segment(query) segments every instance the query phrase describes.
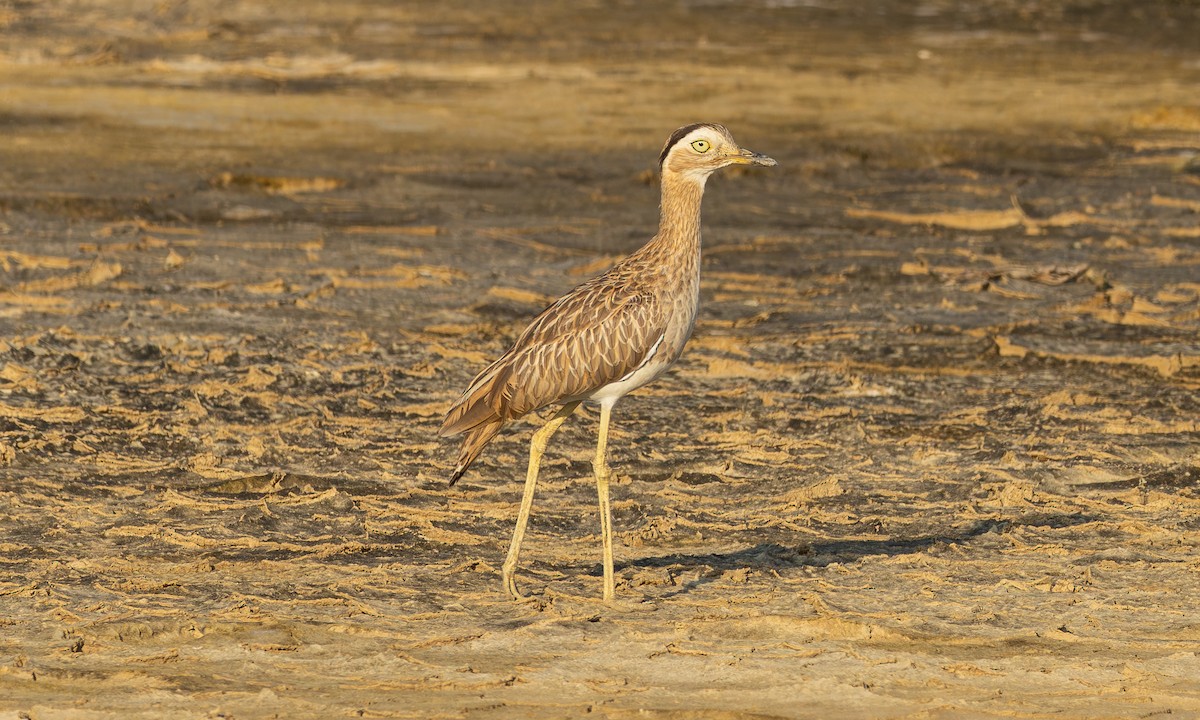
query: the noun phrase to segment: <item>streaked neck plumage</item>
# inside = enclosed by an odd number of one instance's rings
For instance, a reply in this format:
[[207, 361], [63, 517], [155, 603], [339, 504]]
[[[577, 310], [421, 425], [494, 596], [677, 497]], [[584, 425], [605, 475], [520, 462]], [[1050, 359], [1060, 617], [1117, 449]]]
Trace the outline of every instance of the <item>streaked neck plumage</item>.
[[[700, 226], [701, 220], [701, 203], [708, 174], [664, 171], [661, 181], [660, 221], [659, 232], [650, 243], [657, 251], [672, 255], [699, 255], [701, 238]], [[691, 270], [698, 269], [698, 264]]]

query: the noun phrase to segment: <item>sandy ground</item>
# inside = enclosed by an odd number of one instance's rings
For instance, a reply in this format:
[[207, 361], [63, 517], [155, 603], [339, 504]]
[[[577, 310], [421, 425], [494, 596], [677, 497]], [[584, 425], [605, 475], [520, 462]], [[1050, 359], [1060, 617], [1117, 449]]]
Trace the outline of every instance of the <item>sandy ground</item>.
[[[1195, 3], [1090, 2], [612, 3], [404, 3], [83, 1], [0, 5], [0, 718], [1125, 718], [1200, 717], [1200, 54]], [[549, 300], [645, 241], [656, 226], [655, 156], [672, 128], [698, 119], [725, 122], [744, 145], [778, 158], [781, 167], [718, 176], [707, 196], [704, 308], [690, 349], [673, 373], [617, 406], [612, 448], [619, 604], [600, 603], [598, 522], [589, 465], [596, 413], [574, 418], [551, 446], [518, 578], [531, 600], [508, 601], [498, 577], [514, 518], [531, 422], [513, 427], [454, 489], [445, 486], [456, 446], [435, 436], [442, 414], [468, 381]]]

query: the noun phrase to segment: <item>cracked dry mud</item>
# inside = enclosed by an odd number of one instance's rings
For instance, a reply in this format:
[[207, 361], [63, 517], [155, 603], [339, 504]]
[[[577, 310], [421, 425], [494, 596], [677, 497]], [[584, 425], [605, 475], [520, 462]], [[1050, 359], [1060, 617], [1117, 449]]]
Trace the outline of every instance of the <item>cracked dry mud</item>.
[[[257, 3], [0, 3], [0, 718], [378, 717], [383, 718], [1132, 718], [1200, 715], [1200, 190], [1199, 19], [1193, 3], [757, 3], [523, 4]], [[670, 375], [617, 405], [611, 443], [619, 605], [600, 603], [599, 534], [589, 462], [596, 414], [573, 417], [548, 452], [518, 578], [530, 601], [508, 601], [498, 575], [514, 520], [531, 423], [515, 424], [454, 489], [446, 487], [455, 445], [435, 438], [440, 417], [468, 380], [547, 302], [648, 239], [657, 220], [653, 160], [670, 130], [697, 119], [725, 122], [743, 144], [781, 161], [773, 171], [723, 173], [706, 196], [703, 310], [690, 348]]]

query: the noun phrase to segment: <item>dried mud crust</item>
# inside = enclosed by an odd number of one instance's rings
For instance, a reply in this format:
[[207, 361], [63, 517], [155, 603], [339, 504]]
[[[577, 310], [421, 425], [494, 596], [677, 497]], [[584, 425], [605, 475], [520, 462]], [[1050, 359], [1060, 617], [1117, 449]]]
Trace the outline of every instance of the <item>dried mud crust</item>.
[[[535, 24], [505, 5], [317, 7], [283, 21], [253, 2], [206, 9], [135, 2], [129, 15], [84, 2], [71, 13], [40, 5], [0, 8], [4, 146], [0, 154], [0, 713], [32, 717], [1045, 717], [1095, 718], [1200, 713], [1197, 597], [1200, 574], [1200, 198], [1196, 50], [1179, 33], [1195, 9], [1130, 3], [906, 8], [680, 5], [546, 10]], [[716, 176], [706, 197], [703, 308], [695, 337], [675, 371], [617, 406], [611, 435], [619, 606], [600, 604], [598, 521], [590, 472], [595, 413], [572, 418], [548, 452], [517, 579], [530, 601], [508, 602], [498, 579], [516, 509], [531, 423], [514, 425], [454, 489], [445, 486], [455, 447], [435, 438], [440, 417], [464, 385], [547, 302], [646, 240], [655, 225], [654, 156], [671, 128], [698, 119], [724, 121], [743, 144], [779, 159], [779, 169]]]

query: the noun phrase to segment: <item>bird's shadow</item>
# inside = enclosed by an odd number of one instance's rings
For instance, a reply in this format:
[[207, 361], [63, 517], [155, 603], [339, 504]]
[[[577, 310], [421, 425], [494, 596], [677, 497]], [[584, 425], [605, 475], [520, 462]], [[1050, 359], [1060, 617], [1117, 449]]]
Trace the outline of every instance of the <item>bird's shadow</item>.
[[[741, 569], [780, 571], [804, 567], [824, 567], [834, 563], [846, 563], [870, 556], [896, 556], [917, 553], [936, 547], [967, 543], [973, 539], [990, 533], [1003, 534], [1015, 527], [1032, 526], [1062, 528], [1094, 522], [1095, 518], [1081, 513], [1059, 514], [1037, 513], [1011, 519], [983, 519], [960, 528], [915, 537], [872, 540], [839, 540], [815, 543], [805, 542], [792, 546], [775, 542], [763, 543], [731, 552], [698, 554], [678, 553], [646, 557], [619, 564], [618, 568], [656, 568], [679, 567], [700, 569], [701, 574], [663, 597], [668, 597], [686, 593], [721, 576], [726, 571]], [[595, 576], [603, 573], [598, 564], [591, 571]]]

